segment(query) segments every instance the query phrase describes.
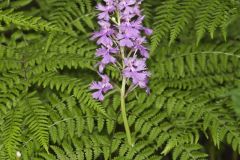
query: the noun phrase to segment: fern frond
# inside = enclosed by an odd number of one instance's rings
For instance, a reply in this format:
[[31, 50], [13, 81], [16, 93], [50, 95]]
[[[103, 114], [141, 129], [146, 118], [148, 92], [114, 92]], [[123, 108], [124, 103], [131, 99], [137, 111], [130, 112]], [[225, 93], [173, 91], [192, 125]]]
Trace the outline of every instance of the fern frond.
[[[219, 110], [217, 106], [212, 106], [207, 108], [206, 111], [204, 118], [203, 127], [204, 130], [209, 129], [210, 129], [211, 134], [213, 139], [214, 144], [219, 147], [221, 142], [226, 138], [227, 141], [230, 145], [231, 143], [234, 150], [239, 152], [240, 150], [239, 151], [240, 144], [238, 143], [239, 141], [239, 134], [236, 129], [236, 124], [235, 126], [234, 122], [231, 117], [225, 117], [227, 116], [223, 113], [227, 111], [221, 110]], [[224, 121], [222, 120], [224, 117]]]
[[151, 38], [151, 51], [153, 52], [157, 47], [160, 42], [166, 34], [168, 34], [170, 29], [171, 23], [172, 20], [175, 15], [174, 14], [176, 10], [177, 2], [177, 0], [168, 0], [170, 1], [166, 1], [160, 4], [160, 6], [156, 8], [156, 15], [155, 17], [153, 27], [154, 25], [154, 33], [152, 37]]
[[39, 46], [33, 46], [29, 47], [29, 50], [33, 50], [33, 52], [28, 52], [27, 57], [26, 66], [29, 70], [29, 74], [38, 74], [42, 73], [46, 71], [55, 71], [59, 69], [62, 69], [66, 67], [70, 69], [88, 69], [92, 70], [94, 65], [96, 64], [96, 60], [93, 57], [95, 52], [96, 46], [94, 45], [90, 45], [88, 41], [85, 41], [85, 37], [74, 38], [70, 36], [56, 36], [54, 40], [51, 42], [50, 46], [46, 46], [48, 51], [47, 52], [49, 53], [45, 54], [43, 53], [46, 51], [46, 47], [43, 51], [43, 49], [38, 47]]
[[144, 17], [145, 15], [144, 19], [144, 23], [145, 23], [147, 27], [151, 27], [151, 24], [153, 17], [152, 18], [153, 13], [152, 12], [153, 4], [151, 4], [151, 1], [146, 1], [148, 0], [145, 1], [144, 0], [142, 4], [143, 12]]
[[32, 29], [36, 31], [57, 32], [64, 32], [64, 30], [53, 25], [52, 24], [42, 20], [41, 18], [32, 17], [28, 16], [25, 16], [22, 12], [18, 12], [16, 13], [12, 10], [1, 10], [0, 13], [0, 20], [6, 23], [7, 24], [13, 24], [17, 27], [21, 29], [25, 29], [27, 30]]
[[[239, 71], [238, 60], [239, 62], [239, 54], [237, 45], [229, 43], [228, 45], [223, 44], [218, 46], [218, 47], [210, 45], [207, 46], [203, 45], [198, 48], [193, 47], [189, 46], [180, 46], [178, 50], [172, 50], [172, 57], [163, 52], [162, 53], [161, 57], [157, 56], [161, 62], [158, 63], [158, 66], [154, 66], [154, 68], [162, 68], [156, 72], [154, 76], [156, 78], [161, 78], [162, 82], [171, 87], [182, 88], [196, 88], [200, 86], [204, 86], [209, 87], [218, 84], [222, 84], [228, 81], [235, 81], [234, 77]], [[162, 55], [166, 54], [166, 58]], [[221, 66], [217, 65], [221, 62]], [[163, 48], [163, 51], [167, 50]]]
[[87, 32], [87, 28], [86, 27], [90, 28], [91, 30], [95, 28], [95, 23], [94, 25], [93, 19], [95, 15], [93, 11], [92, 10], [92, 2], [89, 0], [80, 0], [72, 1], [62, 0], [58, 1], [55, 0], [51, 2], [49, 7], [57, 9], [50, 10], [50, 15], [49, 13], [48, 19], [54, 24], [63, 28], [65, 28], [71, 32], [78, 31], [86, 33]]
[[[177, 38], [180, 34], [185, 32], [187, 27], [189, 31], [185, 34], [190, 34], [196, 32], [197, 43], [198, 45], [200, 41], [204, 36], [207, 31], [209, 31], [212, 38], [213, 38], [214, 34], [219, 27], [223, 34], [225, 40], [226, 40], [227, 26], [231, 23], [235, 16], [239, 13], [238, 6], [229, 0], [224, 1], [218, 0], [211, 0], [213, 1], [205, 0], [202, 1], [198, 0], [185, 0], [181, 1], [175, 0], [168, 0], [163, 2], [162, 2], [155, 8], [156, 14], [154, 17], [154, 33], [151, 39], [151, 51], [154, 52], [159, 46], [160, 42], [164, 42], [169, 41], [169, 45], [173, 44], [173, 43]], [[180, 40], [181, 42], [185, 40], [182, 35]], [[190, 30], [194, 29], [194, 32]]]
[[3, 149], [1, 149], [1, 153], [2, 152], [6, 151], [7, 155], [9, 158], [10, 159], [15, 159], [15, 155], [17, 151], [19, 151], [20, 146], [19, 146], [22, 140], [21, 139], [21, 128], [23, 120], [23, 106], [21, 105], [26, 105], [21, 101], [19, 101], [19, 103], [15, 110], [9, 111], [5, 118], [5, 122], [2, 127], [2, 132], [3, 132], [1, 136], [3, 147]]
[[83, 83], [78, 79], [76, 78], [72, 78], [68, 76], [60, 75], [56, 74], [53, 72], [48, 72], [50, 73], [45, 73], [34, 78], [33, 81], [33, 82], [38, 84], [39, 85], [43, 84], [43, 87], [49, 86], [52, 90], [54, 88], [63, 92], [65, 91], [70, 94], [71, 93], [77, 98], [78, 98], [80, 103], [84, 105], [82, 106], [87, 106], [105, 115], [106, 115], [106, 111], [102, 107], [99, 102], [94, 101], [91, 96], [91, 95], [87, 89], [89, 84]]
[[199, 3], [202, 1], [198, 0], [185, 0], [181, 2], [179, 2], [179, 6], [177, 6], [177, 12], [175, 13], [176, 15], [173, 19], [171, 24], [170, 37], [169, 45], [170, 45], [174, 42], [177, 37], [190, 22], [189, 22], [192, 18], [194, 14], [194, 12], [199, 5]]
[[37, 97], [34, 97], [34, 93], [32, 96], [31, 94], [26, 97], [26, 103], [28, 106], [26, 113], [26, 117], [25, 119], [30, 131], [33, 135], [35, 139], [37, 139], [42, 146], [43, 146], [46, 151], [48, 151], [48, 143], [49, 139], [48, 128], [48, 113], [46, 110], [46, 108], [42, 103]]
[[185, 145], [181, 146], [180, 148], [180, 146], [176, 148], [175, 149], [173, 153], [173, 160], [178, 160], [176, 159], [180, 158], [184, 160], [195, 159], [200, 159], [207, 158], [208, 156], [207, 154], [203, 153], [200, 151], [198, 150], [202, 149], [202, 146], [198, 145]]
[[12, 70], [16, 69], [16, 70], [21, 68], [21, 59], [22, 57], [20, 55], [16, 54], [16, 53], [15, 49], [6, 47], [2, 45], [0, 45], [0, 71], [3, 72], [8, 70]]

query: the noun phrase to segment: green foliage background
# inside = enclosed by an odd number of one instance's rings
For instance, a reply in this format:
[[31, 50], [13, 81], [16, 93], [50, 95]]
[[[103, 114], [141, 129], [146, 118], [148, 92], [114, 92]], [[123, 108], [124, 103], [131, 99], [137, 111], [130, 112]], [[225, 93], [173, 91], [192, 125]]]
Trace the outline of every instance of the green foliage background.
[[[150, 82], [151, 93], [148, 97], [142, 90], [136, 90], [127, 99], [127, 109], [128, 119], [135, 144], [133, 147], [127, 144], [122, 120], [120, 114], [120, 107], [119, 92], [110, 93], [102, 104], [94, 101], [88, 89], [89, 84], [94, 79], [98, 79], [94, 66], [97, 61], [94, 55], [97, 47], [94, 42], [89, 41], [89, 35], [97, 29], [95, 5], [99, 1], [89, 0], [1, 0], [0, 5], [0, 146], [0, 160], [16, 160], [16, 152], [20, 150], [23, 160], [90, 160], [94, 159], [135, 160], [170, 160], [237, 159], [240, 149], [240, 122], [236, 112], [235, 105], [231, 98], [230, 93], [239, 85], [240, 71], [240, 19], [240, 2], [236, 0], [144, 0], [142, 6], [145, 17], [145, 25], [153, 29], [154, 33], [150, 39], [151, 57], [148, 63], [152, 74]], [[110, 66], [106, 71], [117, 85], [121, 79], [119, 72]]]

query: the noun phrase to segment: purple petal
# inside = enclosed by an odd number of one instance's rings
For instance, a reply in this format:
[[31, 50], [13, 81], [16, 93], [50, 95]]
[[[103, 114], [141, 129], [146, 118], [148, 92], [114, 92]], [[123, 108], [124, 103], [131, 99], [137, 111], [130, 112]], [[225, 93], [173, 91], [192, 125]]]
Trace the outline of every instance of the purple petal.
[[93, 98], [98, 100], [103, 101], [104, 99], [104, 97], [101, 90], [100, 90], [98, 91], [97, 91], [92, 94]]
[[94, 32], [92, 35], [91, 40], [94, 40], [102, 35], [101, 34], [100, 32]]
[[133, 43], [130, 39], [126, 38], [119, 41], [121, 42], [119, 43], [121, 47], [124, 47], [125, 46], [130, 48], [133, 47]]
[[149, 96], [150, 94], [150, 88], [148, 86], [146, 89], [146, 92]]
[[111, 24], [109, 22], [101, 20], [101, 21], [98, 22], [99, 25], [104, 28], [110, 28], [111, 26]]
[[105, 55], [107, 53], [108, 53], [107, 49], [104, 47], [97, 49], [96, 54], [97, 57]]
[[144, 47], [140, 48], [139, 49], [140, 53], [143, 57], [148, 58], [149, 58], [149, 54], [147, 49]]
[[107, 75], [99, 74], [102, 79], [103, 84], [104, 83], [108, 83], [110, 80], [110, 79]]
[[144, 31], [146, 35], [152, 35], [153, 32], [154, 31], [148, 28], [144, 28]]
[[101, 63], [99, 63], [99, 72], [101, 72], [102, 73], [105, 67], [105, 64]]
[[91, 90], [100, 89], [101, 89], [101, 85], [97, 82], [94, 81], [94, 83], [93, 81], [90, 87]]
[[97, 10], [101, 11], [105, 11], [106, 10], [106, 6], [105, 6], [101, 4], [97, 4], [96, 9], [97, 7]]
[[109, 12], [103, 12], [98, 14], [98, 19], [103, 20], [101, 19], [108, 21], [110, 18], [109, 14], [107, 13]]
[[112, 40], [110, 38], [106, 36], [102, 36], [102, 38], [101, 36], [97, 42], [97, 44], [103, 44], [105, 46], [112, 46], [113, 44]]
[[101, 62], [105, 64], [114, 63], [116, 62], [116, 59], [108, 53], [104, 55], [103, 54], [103, 58]]
[[127, 0], [127, 4], [130, 5], [132, 5], [136, 3], [136, 0]]
[[107, 84], [106, 85], [103, 89], [103, 93], [105, 93], [113, 88], [113, 86], [109, 83]]

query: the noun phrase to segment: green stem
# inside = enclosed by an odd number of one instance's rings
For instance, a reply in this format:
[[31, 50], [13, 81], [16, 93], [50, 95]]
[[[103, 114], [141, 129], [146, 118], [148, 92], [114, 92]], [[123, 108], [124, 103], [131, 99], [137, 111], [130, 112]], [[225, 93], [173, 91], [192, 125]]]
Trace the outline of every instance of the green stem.
[[[131, 134], [128, 122], [126, 113], [125, 98], [126, 90], [125, 92], [126, 86], [126, 79], [123, 75], [122, 81], [121, 94], [121, 113], [123, 120], [126, 134], [129, 146], [133, 146], [132, 140], [131, 138]], [[125, 56], [124, 49], [123, 47], [120, 47], [120, 51], [122, 59], [122, 69], [126, 68], [125, 67], [124, 60]], [[117, 16], [117, 22], [120, 27], [121, 19], [119, 13], [120, 12], [116, 12]]]
[[133, 146], [131, 145], [133, 145], [132, 143], [130, 130], [127, 119], [125, 104], [125, 92], [126, 78], [123, 78], [121, 92], [121, 112], [124, 124], [126, 134], [129, 145]]

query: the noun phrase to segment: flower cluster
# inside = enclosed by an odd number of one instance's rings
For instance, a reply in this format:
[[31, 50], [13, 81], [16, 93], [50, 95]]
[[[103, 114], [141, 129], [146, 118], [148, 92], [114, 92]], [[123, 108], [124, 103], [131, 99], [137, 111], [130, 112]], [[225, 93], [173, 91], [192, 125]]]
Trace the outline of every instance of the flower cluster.
[[100, 30], [93, 33], [92, 40], [97, 39], [97, 44], [101, 46], [98, 50], [97, 48], [96, 56], [101, 58], [101, 60], [98, 64], [98, 69], [103, 80], [99, 82], [93, 82], [90, 89], [95, 90], [99, 90], [92, 94], [94, 98], [99, 100], [103, 100], [103, 93], [105, 93], [109, 90], [113, 88], [109, 82], [109, 78], [105, 75], [102, 74], [107, 64], [113, 64], [116, 66], [117, 61], [121, 63], [122, 62], [121, 68], [123, 77], [132, 80], [132, 84], [139, 87], [144, 88], [148, 91], [147, 83], [149, 78], [150, 74], [147, 70], [146, 65], [146, 59], [149, 57], [148, 50], [144, 45], [146, 42], [146, 37], [142, 36], [144, 34], [151, 35], [153, 30], [143, 27], [142, 23], [144, 18], [141, 14], [140, 5], [143, 0], [104, 0], [105, 4], [97, 4], [97, 10], [101, 11], [98, 15], [98, 23], [100, 26]]
[[110, 81], [109, 77], [105, 75], [100, 75], [102, 79], [102, 81], [97, 82], [93, 82], [90, 87], [90, 89], [95, 90], [99, 90], [94, 93], [93, 94], [93, 98], [97, 99], [102, 101], [104, 98], [103, 93], [106, 93], [107, 91], [112, 89], [114, 87], [110, 84], [109, 80]]
[[147, 88], [147, 80], [150, 75], [150, 73], [146, 71], [146, 62], [145, 64], [146, 59], [145, 58], [141, 59], [140, 58], [138, 59], [134, 56], [135, 57], [126, 58], [125, 57], [124, 62], [126, 66], [124, 70], [123, 71], [123, 75], [128, 78], [131, 78], [134, 85], [136, 85], [142, 88]]

